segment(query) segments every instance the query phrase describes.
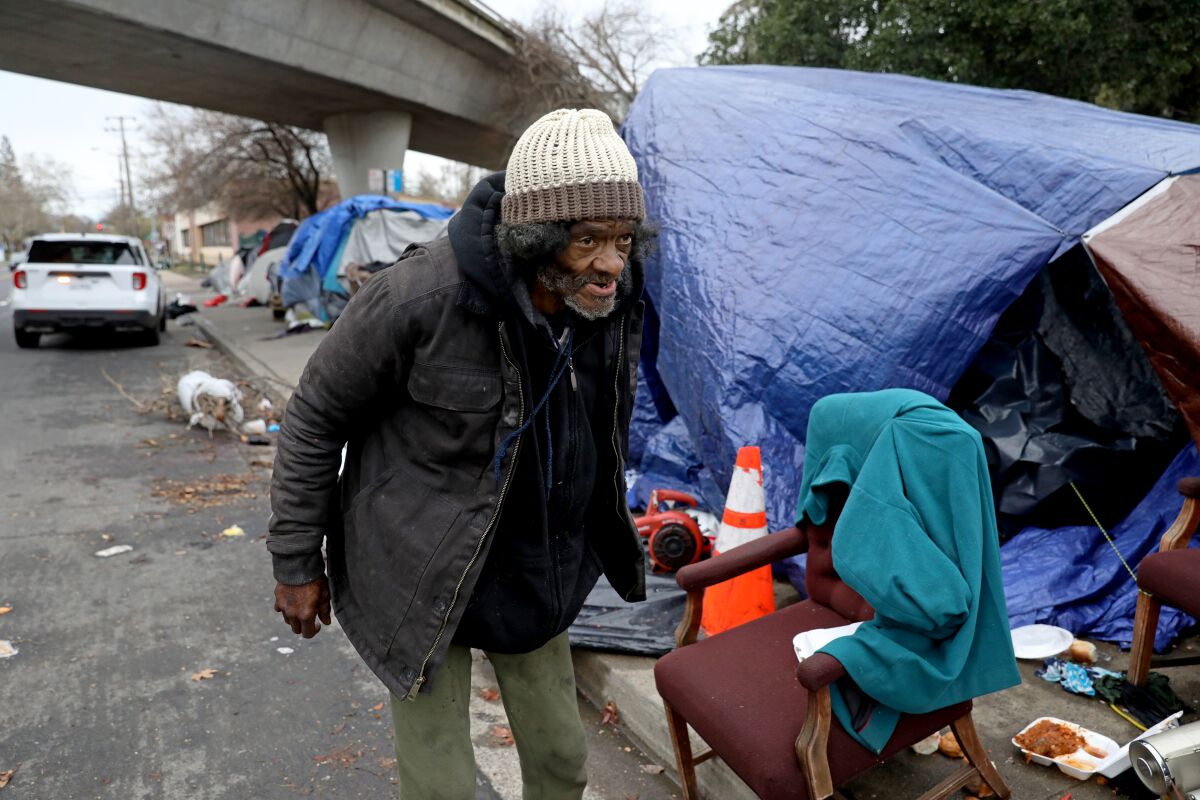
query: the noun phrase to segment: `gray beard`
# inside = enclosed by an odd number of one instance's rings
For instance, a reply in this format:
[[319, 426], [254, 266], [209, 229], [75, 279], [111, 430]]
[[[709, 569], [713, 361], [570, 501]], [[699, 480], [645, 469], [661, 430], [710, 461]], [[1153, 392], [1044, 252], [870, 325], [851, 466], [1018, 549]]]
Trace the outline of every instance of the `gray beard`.
[[618, 300], [628, 294], [632, 287], [632, 272], [628, 263], [617, 278], [617, 290], [612, 297], [606, 298], [603, 304], [588, 306], [580, 302], [578, 294], [587, 284], [596, 282], [596, 273], [577, 276], [563, 270], [556, 264], [552, 263], [539, 267], [536, 278], [543, 287], [561, 297], [566, 305], [580, 317], [591, 322], [609, 316], [615, 309]]

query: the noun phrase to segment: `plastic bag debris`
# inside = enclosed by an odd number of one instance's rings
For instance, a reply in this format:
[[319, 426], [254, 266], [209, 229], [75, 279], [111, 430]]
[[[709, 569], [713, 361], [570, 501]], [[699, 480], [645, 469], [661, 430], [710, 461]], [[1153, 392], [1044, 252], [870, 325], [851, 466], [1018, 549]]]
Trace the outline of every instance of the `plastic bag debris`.
[[257, 435], [265, 434], [267, 431], [267, 424], [265, 420], [261, 419], [255, 419], [244, 422], [241, 428], [242, 432], [246, 434]]
[[7, 658], [18, 654], [18, 649], [8, 640], [0, 640], [0, 658]]
[[106, 558], [133, 551], [133, 546], [126, 544], [117, 545], [95, 552], [96, 557]]
[[244, 417], [244, 413], [240, 403], [242, 395], [237, 386], [230, 381], [216, 378], [201, 370], [196, 370], [181, 377], [176, 388], [181, 406], [190, 415], [188, 428], [198, 425], [211, 432], [219, 426], [223, 425], [236, 432]]

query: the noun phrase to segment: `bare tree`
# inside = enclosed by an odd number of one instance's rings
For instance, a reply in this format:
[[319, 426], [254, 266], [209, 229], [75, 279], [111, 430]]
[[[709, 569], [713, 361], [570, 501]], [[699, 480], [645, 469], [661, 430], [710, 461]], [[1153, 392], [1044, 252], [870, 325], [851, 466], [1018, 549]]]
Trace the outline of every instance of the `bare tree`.
[[487, 174], [487, 170], [460, 162], [448, 162], [435, 170], [418, 172], [412, 193], [419, 197], [438, 201], [456, 207], [461, 206], [474, 186]]
[[623, 119], [642, 85], [654, 68], [678, 59], [671, 42], [672, 33], [661, 20], [648, 13], [644, 6], [625, 0], [610, 0], [600, 9], [573, 22], [554, 7], [544, 8], [528, 26], [520, 26], [513, 79], [510, 83], [510, 104], [517, 117], [525, 118], [564, 106], [601, 108], [618, 123]]
[[10, 251], [20, 246], [25, 237], [62, 228], [74, 198], [70, 188], [75, 181], [68, 167], [52, 159], [28, 156], [19, 162], [7, 137], [0, 137], [0, 237], [6, 250]]
[[301, 218], [319, 211], [331, 173], [331, 160], [324, 134], [311, 130], [201, 110], [174, 113], [159, 105], [149, 134], [153, 155], [150, 170], [159, 189], [157, 200], [158, 207], [197, 208], [214, 201], [232, 216], [255, 218], [275, 216]]

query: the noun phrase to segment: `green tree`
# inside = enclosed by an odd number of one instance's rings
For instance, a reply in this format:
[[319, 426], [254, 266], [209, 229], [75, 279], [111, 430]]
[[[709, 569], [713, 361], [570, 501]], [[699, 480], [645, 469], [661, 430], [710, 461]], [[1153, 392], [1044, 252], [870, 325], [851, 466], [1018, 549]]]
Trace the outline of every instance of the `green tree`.
[[1113, 108], [1200, 122], [1200, 62], [1194, 55], [1200, 47], [1200, 4], [1192, 0], [1030, 0], [1002, 3], [972, 0], [740, 0], [723, 14], [699, 62], [707, 64], [763, 63], [831, 67], [906, 74], [993, 87], [1026, 89], [1094, 102]]

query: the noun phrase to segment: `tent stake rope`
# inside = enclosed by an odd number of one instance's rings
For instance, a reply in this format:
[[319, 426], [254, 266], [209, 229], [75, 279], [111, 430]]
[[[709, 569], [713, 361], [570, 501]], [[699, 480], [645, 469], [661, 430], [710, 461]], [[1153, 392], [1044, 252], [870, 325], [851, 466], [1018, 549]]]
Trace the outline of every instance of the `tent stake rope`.
[[[1136, 576], [1105, 527], [1100, 522], [1096, 515], [1073, 481], [1069, 484], [1105, 538], [1136, 585]], [[1139, 586], [1138, 593], [1145, 593]]]

